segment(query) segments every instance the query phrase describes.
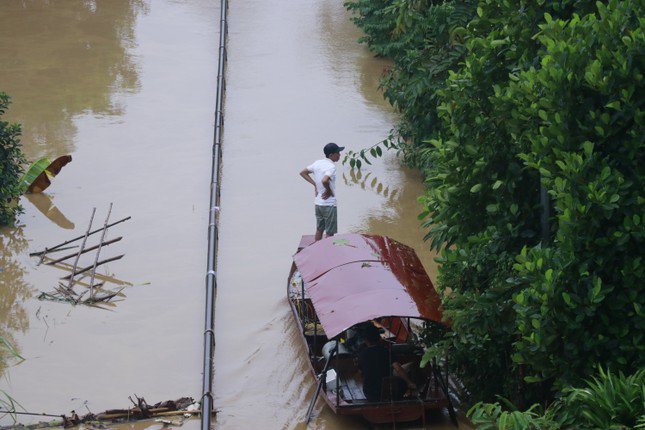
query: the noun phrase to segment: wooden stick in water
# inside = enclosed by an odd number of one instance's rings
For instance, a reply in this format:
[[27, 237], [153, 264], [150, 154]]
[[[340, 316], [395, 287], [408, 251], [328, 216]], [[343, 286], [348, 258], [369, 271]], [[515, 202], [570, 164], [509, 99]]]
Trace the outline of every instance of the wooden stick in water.
[[94, 300], [94, 285], [95, 273], [98, 261], [99, 256], [107, 230], [108, 221], [113, 207], [113, 203], [111, 201], [109, 208], [108, 213], [106, 217], [101, 238], [99, 242], [98, 250], [97, 250], [93, 266], [91, 274], [90, 285], [90, 300]]
[[[81, 239], [86, 236], [82, 235], [82, 236], [77, 237], [50, 248], [47, 248], [43, 251], [36, 252], [28, 254], [30, 256], [40, 256], [41, 254], [45, 254], [54, 251], [63, 246]], [[131, 219], [131, 216], [129, 216], [106, 226], [109, 227], [108, 228]], [[100, 228], [90, 232], [89, 235], [92, 235], [98, 232], [103, 230], [103, 228]]]
[[85, 245], [91, 229], [94, 217], [96, 212], [96, 208], [93, 208], [88, 228], [84, 237], [80, 248], [76, 256], [73, 266], [71, 275], [69, 279], [68, 287], [71, 291], [74, 281], [74, 277], [79, 259], [81, 255]]
[[[93, 265], [81, 269], [69, 275], [62, 278], [60, 279], [67, 280], [68, 280], [74, 276], [85, 272], [93, 268], [94, 267]], [[114, 257], [113, 257], [97, 262], [96, 266], [99, 266], [103, 264], [121, 259], [125, 254], [121, 254], [121, 255]]]
[[[72, 257], [76, 255], [76, 253], [72, 253], [74, 254], [69, 254], [56, 260], [50, 261], [47, 262], [46, 265], [53, 265], [59, 263]], [[112, 239], [106, 242], [102, 243], [102, 247], [103, 246], [107, 246], [122, 240], [123, 237], [117, 237], [119, 238]], [[97, 244], [89, 248], [84, 249], [82, 253], [86, 253], [96, 249], [101, 245]]]

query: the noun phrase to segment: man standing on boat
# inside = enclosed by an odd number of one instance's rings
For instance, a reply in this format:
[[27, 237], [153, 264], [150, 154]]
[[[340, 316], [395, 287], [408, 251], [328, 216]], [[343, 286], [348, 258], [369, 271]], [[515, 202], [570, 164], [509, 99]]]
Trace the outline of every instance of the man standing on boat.
[[340, 159], [340, 152], [345, 148], [333, 143], [328, 143], [323, 149], [326, 158], [318, 160], [308, 166], [299, 173], [301, 177], [314, 186], [315, 190], [315, 206], [316, 226], [315, 241], [322, 239], [324, 232], [328, 236], [333, 236], [337, 231], [337, 203], [335, 193], [336, 168], [334, 163]]

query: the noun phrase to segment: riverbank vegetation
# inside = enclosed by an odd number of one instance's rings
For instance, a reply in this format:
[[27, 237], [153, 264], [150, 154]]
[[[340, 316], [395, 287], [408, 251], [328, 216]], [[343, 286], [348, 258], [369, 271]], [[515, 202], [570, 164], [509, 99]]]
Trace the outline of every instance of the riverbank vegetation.
[[[472, 412], [473, 416], [501, 418], [500, 396], [519, 408], [521, 417], [545, 417], [538, 410], [561, 417], [564, 410], [573, 410], [567, 398], [594, 377], [636, 378], [643, 387], [645, 269], [643, 265], [644, 166], [643, 67], [645, 45], [643, 3], [639, 1], [540, 0], [531, 2], [516, 0], [446, 1], [418, 0], [356, 0], [346, 3], [371, 50], [394, 61], [382, 82], [385, 97], [402, 113], [396, 142], [392, 138], [384, 146], [402, 148], [407, 162], [425, 171], [427, 191], [420, 199], [426, 210], [420, 215], [432, 247], [441, 251], [438, 287], [444, 294], [444, 310], [452, 329], [428, 349], [427, 356], [445, 355], [452, 372], [464, 383], [464, 396], [471, 403], [482, 402]], [[349, 156], [352, 167], [382, 154], [379, 146]], [[643, 389], [633, 413], [643, 421]], [[614, 416], [614, 425], [627, 425]], [[575, 425], [583, 429], [587, 424], [578, 420]]]
[[17, 201], [21, 193], [20, 184], [20, 178], [23, 170], [22, 166], [26, 161], [22, 153], [20, 139], [21, 129], [19, 124], [11, 123], [1, 120], [10, 102], [10, 97], [6, 94], [0, 91], [0, 226], [12, 223], [21, 209]]

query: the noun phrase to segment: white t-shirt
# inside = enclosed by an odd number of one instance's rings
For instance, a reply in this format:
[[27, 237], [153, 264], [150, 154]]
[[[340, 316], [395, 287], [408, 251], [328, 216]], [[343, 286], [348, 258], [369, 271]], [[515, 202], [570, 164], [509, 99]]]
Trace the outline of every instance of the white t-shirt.
[[[326, 206], [336, 206], [336, 192], [335, 188], [336, 170], [334, 162], [326, 158], [316, 161], [307, 167], [307, 170], [311, 173], [316, 184], [316, 189], [317, 193], [315, 199], [315, 205]], [[321, 197], [325, 190], [326, 190], [322, 183], [324, 176], [330, 176], [330, 187], [333, 193], [334, 194], [325, 200]]]

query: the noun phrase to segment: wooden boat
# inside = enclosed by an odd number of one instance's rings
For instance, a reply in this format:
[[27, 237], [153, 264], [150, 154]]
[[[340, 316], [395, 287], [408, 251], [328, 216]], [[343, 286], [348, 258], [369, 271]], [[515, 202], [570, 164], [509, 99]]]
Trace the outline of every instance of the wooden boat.
[[[449, 396], [447, 375], [435, 361], [421, 369], [418, 365], [424, 352], [416, 340], [416, 332], [425, 323], [442, 324], [441, 302], [417, 255], [412, 248], [386, 237], [360, 234], [341, 234], [315, 242], [312, 236], [303, 236], [295, 255], [288, 282], [288, 297], [308, 358], [309, 367], [317, 383], [317, 391], [307, 414], [308, 421], [318, 394], [336, 414], [361, 416], [373, 424], [425, 420], [427, 410], [447, 408], [453, 423], [457, 425], [456, 416]], [[398, 363], [414, 368], [418, 390], [411, 396], [397, 396], [392, 392], [392, 376], [383, 379], [381, 395], [377, 401], [368, 401], [363, 391], [362, 377], [356, 358], [361, 347], [359, 331], [367, 325], [377, 326], [381, 333], [381, 344], [388, 348], [390, 360], [394, 357]]]

